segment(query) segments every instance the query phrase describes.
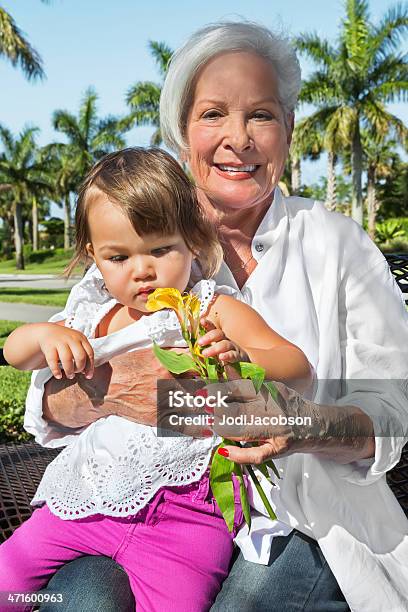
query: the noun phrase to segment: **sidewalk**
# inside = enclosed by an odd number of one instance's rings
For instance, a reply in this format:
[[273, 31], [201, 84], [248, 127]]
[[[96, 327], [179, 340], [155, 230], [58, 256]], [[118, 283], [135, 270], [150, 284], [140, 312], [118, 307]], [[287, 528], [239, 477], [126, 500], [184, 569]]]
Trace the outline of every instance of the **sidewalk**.
[[60, 278], [56, 275], [40, 275], [26, 274], [22, 275], [10, 274], [0, 274], [0, 300], [1, 298], [1, 289], [7, 287], [15, 287], [41, 289], [69, 289], [80, 280], [80, 277], [72, 277], [68, 280]]
[[[64, 309], [61, 307], [56, 307], [36, 305], [21, 303], [0, 303], [0, 320], [7, 320], [27, 322], [45, 322], [54, 314]], [[1, 298], [1, 289], [0, 291], [0, 300]]]

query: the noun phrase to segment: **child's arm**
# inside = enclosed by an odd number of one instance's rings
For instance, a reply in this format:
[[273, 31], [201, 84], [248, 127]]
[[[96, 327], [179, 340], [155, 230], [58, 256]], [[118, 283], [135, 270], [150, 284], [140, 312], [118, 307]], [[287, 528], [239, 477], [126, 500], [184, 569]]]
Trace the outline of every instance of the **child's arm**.
[[[242, 360], [242, 355], [239, 350], [245, 351], [251, 361], [265, 368], [265, 378], [272, 380], [281, 381], [300, 392], [305, 391], [312, 382], [313, 374], [312, 368], [303, 352], [297, 347], [271, 329], [260, 315], [250, 306], [227, 295], [219, 295], [210, 308], [206, 318], [217, 328], [210, 331], [200, 340], [200, 344], [205, 345], [215, 343], [203, 351], [204, 356], [213, 356], [218, 355], [222, 361], [227, 362]], [[231, 347], [229, 341], [237, 345]]]
[[5, 358], [9, 364], [18, 369], [25, 370], [41, 369], [47, 366], [51, 369], [53, 376], [58, 379], [62, 378], [61, 368], [63, 369], [67, 377], [72, 379], [77, 372], [83, 372], [88, 378], [92, 378], [94, 366], [94, 357], [93, 350], [87, 338], [80, 331], [64, 327], [64, 321], [56, 323], [44, 323], [26, 324], [14, 330], [6, 340], [3, 351]]

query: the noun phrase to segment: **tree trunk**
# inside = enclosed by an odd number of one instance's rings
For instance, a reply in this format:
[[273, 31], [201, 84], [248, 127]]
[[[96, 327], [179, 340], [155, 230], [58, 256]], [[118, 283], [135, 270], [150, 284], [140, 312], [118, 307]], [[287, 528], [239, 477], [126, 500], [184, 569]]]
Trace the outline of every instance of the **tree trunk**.
[[71, 225], [71, 210], [70, 197], [68, 192], [64, 199], [64, 249], [69, 249], [71, 245], [71, 239], [70, 235]]
[[16, 268], [22, 270], [26, 267], [24, 265], [23, 246], [23, 241], [24, 243], [23, 234], [22, 211], [22, 206], [20, 202], [15, 202], [13, 211], [14, 215], [14, 240], [15, 248], [16, 264]]
[[352, 153], [351, 157], [352, 165], [352, 218], [361, 225], [363, 224], [363, 212], [362, 189], [362, 151], [359, 122], [359, 117], [357, 116], [355, 129], [354, 132], [352, 144]]
[[375, 185], [376, 177], [376, 170], [375, 165], [370, 164], [368, 168], [367, 175], [367, 198], [368, 220], [368, 233], [370, 237], [374, 242], [375, 238], [376, 230], [375, 228], [376, 224], [376, 217], [378, 209], [376, 198], [376, 189]]
[[336, 210], [337, 204], [337, 195], [336, 172], [336, 164], [337, 160], [334, 152], [328, 151], [328, 166], [327, 183], [326, 204], [326, 208], [331, 211]]
[[39, 247], [38, 242], [38, 205], [36, 196], [32, 196], [32, 245], [33, 251], [37, 251]]
[[291, 161], [291, 183], [292, 195], [296, 195], [299, 193], [301, 185], [301, 161], [299, 157], [293, 157]]
[[13, 241], [12, 220], [13, 215], [8, 213], [3, 217], [2, 216], [3, 229], [2, 254], [8, 259], [12, 258], [13, 247], [12, 246]]

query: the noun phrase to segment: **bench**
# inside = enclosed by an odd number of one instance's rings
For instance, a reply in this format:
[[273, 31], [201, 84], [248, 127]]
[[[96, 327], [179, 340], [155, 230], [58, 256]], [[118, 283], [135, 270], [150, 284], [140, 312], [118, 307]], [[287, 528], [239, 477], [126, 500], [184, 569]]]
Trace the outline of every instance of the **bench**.
[[[34, 494], [44, 471], [49, 462], [58, 454], [59, 449], [48, 449], [40, 446], [31, 440], [30, 442], [16, 444], [12, 443], [0, 445], [0, 543], [10, 536], [14, 529], [30, 516], [32, 512], [30, 501]], [[408, 518], [408, 443], [403, 450], [400, 462], [387, 475], [387, 481]], [[408, 305], [408, 254], [393, 254], [385, 256]], [[0, 351], [0, 365], [6, 365], [2, 351]]]

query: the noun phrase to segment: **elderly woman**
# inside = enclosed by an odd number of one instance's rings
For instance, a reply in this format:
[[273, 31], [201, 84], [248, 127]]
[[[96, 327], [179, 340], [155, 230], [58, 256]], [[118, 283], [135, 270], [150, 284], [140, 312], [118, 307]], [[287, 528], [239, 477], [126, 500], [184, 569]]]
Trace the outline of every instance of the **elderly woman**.
[[[284, 477], [270, 495], [279, 519], [275, 523], [257, 514], [249, 537], [242, 533], [236, 538], [243, 552], [237, 558], [212, 610], [337, 611], [407, 610], [408, 521], [385, 482], [385, 473], [398, 462], [404, 442], [402, 425], [407, 423], [406, 389], [396, 381], [408, 379], [408, 318], [399, 291], [380, 252], [356, 223], [340, 214], [327, 212], [320, 203], [296, 197], [284, 198], [278, 186], [290, 146], [296, 101], [300, 86], [300, 70], [294, 51], [285, 39], [256, 24], [228, 22], [199, 29], [172, 58], [161, 97], [161, 127], [164, 140], [189, 167], [208, 217], [217, 225], [225, 259], [216, 281], [234, 287], [239, 298], [254, 306], [273, 328], [304, 350], [316, 371], [319, 382], [313, 403], [284, 388], [282, 410], [288, 415], [313, 416], [313, 433], [304, 436], [286, 427], [240, 432], [237, 438], [262, 440], [258, 447], [227, 448], [231, 461], [259, 463], [273, 457]], [[48, 384], [42, 415], [27, 414], [26, 426], [42, 444], [60, 446], [83, 425], [118, 410], [105, 392], [96, 409], [79, 385], [52, 380]], [[124, 577], [111, 560], [87, 557], [65, 567], [50, 582], [49, 589], [66, 593], [66, 609], [98, 609], [100, 600], [104, 610], [132, 608]], [[132, 373], [131, 357], [126, 364], [126, 376], [113, 366], [110, 386], [133, 386], [119, 415], [154, 424], [155, 407], [145, 400], [163, 373], [149, 351], [145, 351], [145, 370]], [[254, 395], [245, 384], [233, 403], [235, 413], [246, 410]], [[387, 386], [380, 383], [382, 378], [396, 379]], [[276, 408], [267, 403], [263, 409], [272, 414]]]

